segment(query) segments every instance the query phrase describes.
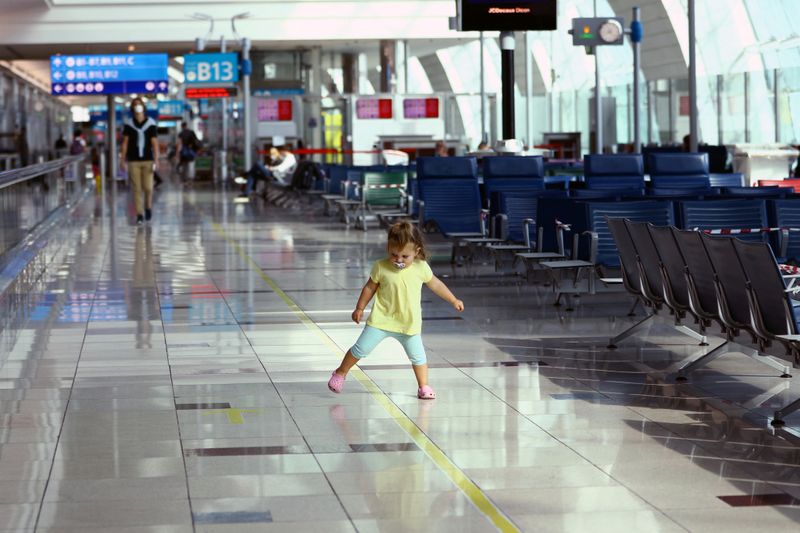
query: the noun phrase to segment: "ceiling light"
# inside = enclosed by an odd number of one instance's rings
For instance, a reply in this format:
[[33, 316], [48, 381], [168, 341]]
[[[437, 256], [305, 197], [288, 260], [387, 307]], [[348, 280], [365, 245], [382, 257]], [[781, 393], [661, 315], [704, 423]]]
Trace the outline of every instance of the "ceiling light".
[[128, 51], [131, 52], [135, 51], [136, 49], [135, 45], [132, 44], [128, 46]]

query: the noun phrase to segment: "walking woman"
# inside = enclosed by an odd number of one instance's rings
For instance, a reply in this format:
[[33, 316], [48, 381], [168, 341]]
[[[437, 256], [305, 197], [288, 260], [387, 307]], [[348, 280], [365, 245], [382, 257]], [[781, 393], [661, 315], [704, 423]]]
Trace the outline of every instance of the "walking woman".
[[[137, 216], [136, 223], [140, 224], [151, 219], [154, 171], [159, 157], [159, 149], [156, 122], [151, 118], [146, 116], [144, 102], [139, 98], [134, 98], [130, 105], [132, 119], [126, 121], [123, 129], [120, 156], [120, 165], [123, 171], [127, 170], [131, 186]], [[142, 199], [142, 191], [144, 195], [144, 203]]]

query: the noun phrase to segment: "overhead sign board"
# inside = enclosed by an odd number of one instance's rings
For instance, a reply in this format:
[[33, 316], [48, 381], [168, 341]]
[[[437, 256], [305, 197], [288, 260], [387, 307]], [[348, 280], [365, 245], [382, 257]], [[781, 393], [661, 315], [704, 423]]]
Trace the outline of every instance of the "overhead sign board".
[[461, 31], [512, 31], [555, 30], [557, 26], [557, 0], [458, 0], [457, 5]]
[[[108, 106], [104, 104], [88, 105], [89, 116], [90, 122], [94, 123], [108, 121]], [[118, 104], [115, 106], [116, 110], [116, 119], [118, 123], [120, 122], [130, 115], [130, 111], [128, 105]], [[158, 111], [149, 101], [146, 107], [146, 115], [155, 119], [158, 119]]]
[[252, 90], [251, 92], [253, 96], [281, 96], [304, 95], [306, 91], [302, 88], [281, 88], [277, 89], [273, 88], [271, 89], [260, 89]]
[[160, 119], [178, 118], [182, 118], [184, 113], [184, 102], [181, 100], [158, 101], [158, 115]]
[[237, 82], [239, 78], [238, 57], [237, 53], [204, 53], [202, 54], [188, 54], [184, 56], [184, 68], [185, 82], [188, 85], [199, 84], [209, 84], [232, 83]]
[[168, 59], [167, 54], [112, 54], [110, 55], [59, 55], [50, 57], [51, 73], [51, 93], [55, 95], [126, 94], [131, 93], [167, 93], [169, 88], [167, 69]]
[[211, 98], [225, 98], [237, 96], [237, 87], [192, 87], [194, 88], [187, 87], [185, 90], [185, 97], [188, 99]]

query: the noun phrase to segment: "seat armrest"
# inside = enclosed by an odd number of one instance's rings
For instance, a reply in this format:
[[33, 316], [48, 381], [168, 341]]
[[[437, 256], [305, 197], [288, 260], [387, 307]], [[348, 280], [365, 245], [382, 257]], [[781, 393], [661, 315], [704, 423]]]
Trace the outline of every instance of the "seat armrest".
[[596, 265], [597, 262], [597, 255], [599, 236], [597, 232], [591, 231], [586, 231], [582, 234], [589, 236], [590, 240], [590, 252], [589, 261]]
[[422, 224], [425, 222], [425, 202], [422, 200], [417, 200], [418, 208], [418, 218]]
[[780, 229], [780, 238], [779, 236], [780, 244], [780, 257], [786, 258], [787, 254], [790, 235], [788, 229]]
[[556, 235], [557, 249], [557, 253], [563, 256], [566, 256], [564, 238], [564, 233], [565, 229], [563, 225], [557, 224], [556, 227]]
[[505, 213], [500, 213], [494, 216], [496, 236], [504, 241], [508, 239], [508, 217]]
[[[535, 226], [535, 220], [530, 218], [523, 219], [523, 233], [525, 241], [525, 244], [528, 249], [531, 249], [531, 245], [530, 230], [531, 226]], [[541, 239], [537, 237], [537, 249], [538, 247], [538, 243], [540, 243]], [[541, 227], [540, 230], [541, 233]]]
[[579, 249], [580, 239], [580, 234], [576, 233], [573, 236], [572, 250], [571, 257], [574, 260], [578, 260]]

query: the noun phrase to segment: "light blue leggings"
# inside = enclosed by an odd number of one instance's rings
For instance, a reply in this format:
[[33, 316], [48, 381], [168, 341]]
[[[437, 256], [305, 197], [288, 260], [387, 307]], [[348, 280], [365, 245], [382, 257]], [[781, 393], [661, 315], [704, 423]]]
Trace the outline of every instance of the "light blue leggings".
[[371, 353], [379, 343], [385, 339], [390, 337], [398, 340], [403, 347], [407, 356], [413, 365], [420, 365], [425, 364], [427, 360], [425, 351], [420, 334], [412, 335], [407, 335], [384, 330], [367, 325], [358, 339], [351, 349], [351, 354], [358, 359], [362, 359]]

